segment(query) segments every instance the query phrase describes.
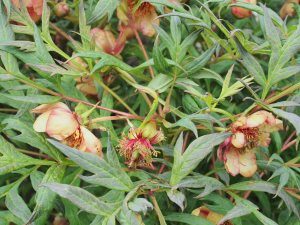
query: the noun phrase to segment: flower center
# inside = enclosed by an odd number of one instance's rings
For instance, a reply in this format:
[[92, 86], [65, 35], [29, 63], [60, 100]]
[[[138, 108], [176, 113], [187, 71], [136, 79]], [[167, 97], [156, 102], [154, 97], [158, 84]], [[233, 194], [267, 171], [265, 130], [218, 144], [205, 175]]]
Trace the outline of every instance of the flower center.
[[238, 129], [238, 131], [244, 134], [246, 139], [247, 147], [249, 148], [253, 148], [257, 146], [258, 145], [259, 137], [259, 129], [256, 127], [252, 128], [242, 128]]

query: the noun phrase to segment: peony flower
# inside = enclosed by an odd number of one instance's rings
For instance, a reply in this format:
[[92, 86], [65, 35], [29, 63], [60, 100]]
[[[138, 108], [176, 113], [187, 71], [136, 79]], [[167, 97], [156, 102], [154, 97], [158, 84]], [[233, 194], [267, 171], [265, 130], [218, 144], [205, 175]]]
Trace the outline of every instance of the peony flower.
[[64, 17], [68, 15], [70, 11], [68, 4], [65, 2], [61, 2], [57, 3], [54, 7], [54, 12], [57, 17]]
[[[234, 6], [234, 7], [231, 8], [231, 11], [234, 16], [240, 19], [247, 18], [251, 16], [252, 15], [252, 11], [244, 8]], [[238, 2], [243, 2], [252, 4], [256, 5], [257, 1], [255, 0], [238, 0], [240, 1]], [[232, 3], [237, 3], [238, 1], [236, 0], [232, 0]]]
[[20, 8], [21, 8], [21, 4], [23, 3], [27, 9], [28, 12], [32, 20], [35, 22], [39, 21], [42, 15], [43, 7], [43, 0], [22, 0], [22, 3], [21, 0], [11, 0], [12, 3], [15, 7]]
[[282, 19], [284, 19], [288, 16], [292, 17], [293, 15], [294, 17], [295, 13], [294, 4], [299, 4], [300, 2], [299, 0], [286, 0], [282, 6], [280, 10], [279, 14]]
[[192, 215], [198, 216], [204, 218], [209, 221], [213, 224], [217, 225], [233, 225], [230, 221], [226, 221], [220, 224], [219, 224], [219, 220], [220, 222], [224, 216], [224, 215], [217, 213], [211, 210], [204, 206], [197, 208], [196, 209], [192, 211]]
[[152, 156], [157, 156], [158, 152], [154, 149], [153, 145], [154, 145], [164, 140], [164, 136], [162, 131], [156, 129], [156, 124], [153, 122], [149, 122], [142, 128], [131, 128], [127, 136], [122, 139], [119, 143], [119, 151], [120, 155], [124, 156], [125, 160], [129, 167], [134, 167], [132, 168], [141, 167], [148, 167], [153, 168], [152, 161]]
[[105, 52], [112, 55], [119, 55], [123, 49], [125, 44], [125, 40], [121, 39], [116, 40], [112, 32], [98, 28], [93, 28], [90, 33], [93, 40], [96, 46], [96, 47]]
[[81, 125], [81, 118], [70, 110], [64, 103], [59, 102], [54, 104], [43, 104], [33, 109], [32, 112], [37, 114], [41, 114], [37, 118], [33, 125], [34, 130], [37, 132], [46, 132], [49, 136], [58, 140], [72, 147], [79, 149], [79, 150], [94, 153], [102, 157], [102, 146], [100, 141], [95, 137], [93, 133]]
[[134, 34], [132, 29], [136, 29], [138, 31], [142, 32], [144, 36], [152, 37], [156, 32], [153, 26], [153, 24], [159, 25], [159, 20], [155, 18], [159, 15], [157, 15], [155, 7], [151, 4], [147, 2], [143, 2], [136, 10], [135, 8], [137, 1], [135, 0], [122, 0], [121, 3], [117, 9], [117, 16], [120, 21], [120, 31], [124, 33], [129, 38], [133, 36]]
[[233, 176], [240, 174], [245, 177], [251, 177], [255, 173], [257, 169], [255, 152], [254, 149], [259, 146], [269, 147], [270, 141], [270, 133], [283, 129], [283, 125], [281, 120], [276, 119], [272, 114], [266, 111], [259, 111], [247, 117], [243, 116], [233, 123], [230, 128], [232, 133], [232, 136], [226, 139], [219, 147], [218, 152], [218, 156], [220, 160], [224, 161], [226, 170]]

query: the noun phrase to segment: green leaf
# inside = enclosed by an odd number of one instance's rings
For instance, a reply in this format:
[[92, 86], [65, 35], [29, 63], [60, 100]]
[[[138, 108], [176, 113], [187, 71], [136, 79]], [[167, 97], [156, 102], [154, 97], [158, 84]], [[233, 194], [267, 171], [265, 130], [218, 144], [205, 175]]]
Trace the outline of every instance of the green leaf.
[[208, 62], [210, 60], [216, 49], [217, 45], [214, 45], [214, 46], [210, 48], [204, 52], [199, 56], [192, 61], [185, 65], [184, 68], [189, 74], [192, 74], [197, 72], [201, 70]]
[[48, 188], [59, 195], [60, 196], [67, 199], [81, 209], [85, 211], [93, 214], [106, 216], [110, 214], [113, 210], [113, 208], [108, 204], [107, 203], [100, 200], [92, 194], [81, 188], [69, 185], [56, 183], [49, 183], [47, 184], [43, 184], [44, 187]]
[[[5, 9], [3, 6], [2, 2], [0, 2], [0, 34], [1, 32], [0, 39], [0, 43], [7, 41], [13, 41], [14, 39], [14, 34], [8, 19], [6, 15]], [[1, 60], [5, 68], [8, 72], [15, 73], [19, 73], [19, 69], [17, 61], [14, 56], [9, 53], [4, 52], [0, 50], [0, 54]]]
[[161, 72], [166, 72], [168, 68], [168, 63], [165, 59], [159, 47], [158, 41], [159, 35], [154, 42], [153, 53], [153, 58], [154, 64], [158, 71]]
[[140, 213], [142, 212], [144, 215], [148, 212], [147, 211], [153, 210], [153, 206], [147, 199], [143, 198], [135, 198], [133, 201], [128, 203], [128, 205], [129, 209], [130, 209], [135, 212]]
[[177, 190], [176, 190], [171, 189], [166, 192], [167, 194], [167, 195], [171, 201], [178, 205], [181, 209], [182, 212], [186, 206], [186, 199], [185, 195], [181, 192]]
[[166, 91], [171, 85], [173, 78], [164, 74], [159, 74], [156, 76], [149, 82], [148, 87], [154, 90], [154, 91], [158, 91], [158, 93], [162, 93]]
[[272, 76], [271, 75], [275, 66], [278, 62], [280, 54], [279, 56], [279, 54], [281, 47], [281, 42], [280, 37], [276, 28], [272, 22], [267, 9], [264, 5], [263, 7], [264, 13], [264, 25], [266, 36], [266, 38], [270, 45], [272, 51], [271, 53], [271, 57], [269, 63], [268, 76]]
[[31, 95], [23, 96], [15, 96], [10, 94], [6, 94], [0, 93], [0, 96], [2, 96], [11, 100], [23, 102], [36, 103], [36, 104], [53, 103], [58, 102], [61, 98], [56, 96], [44, 95], [35, 95], [29, 96]]
[[295, 127], [297, 134], [298, 136], [300, 133], [300, 117], [297, 115], [293, 113], [287, 112], [283, 110], [274, 108], [271, 108], [272, 111], [280, 117], [281, 117], [287, 120]]
[[259, 209], [256, 205], [249, 201], [241, 198], [235, 194], [231, 193], [230, 195], [233, 196], [236, 202], [236, 206], [227, 213], [222, 219], [219, 223], [222, 223], [228, 220], [252, 213], [265, 225], [278, 225], [277, 223], [265, 216], [257, 210]]
[[6, 206], [9, 210], [11, 212], [17, 217], [22, 220], [24, 224], [28, 224], [27, 223], [30, 219], [31, 215], [31, 211], [30, 210], [24, 201], [18, 193], [18, 186], [13, 187], [6, 196], [5, 203]]
[[101, 158], [90, 153], [82, 152], [62, 144], [56, 141], [49, 139], [49, 142], [59, 149], [63, 153], [85, 170], [89, 171], [95, 174], [89, 177], [82, 177], [83, 179], [94, 184], [97, 184], [111, 189], [129, 191], [133, 187], [133, 183], [131, 181], [129, 177], [122, 169], [113, 167]]
[[113, 14], [119, 3], [119, 0], [99, 0], [92, 13], [89, 19], [88, 18], [88, 23], [90, 24], [102, 18], [107, 15], [109, 20]]
[[299, 218], [299, 213], [292, 198], [282, 189], [280, 191], [276, 186], [276, 185], [269, 182], [261, 181], [245, 181], [247, 182], [242, 182], [228, 186], [227, 189], [231, 190], [252, 191], [266, 192], [272, 194], [276, 195], [276, 194], [284, 201], [290, 211], [291, 209]]
[[19, 152], [13, 145], [8, 142], [0, 135], [0, 152], [2, 155], [0, 158], [0, 175], [9, 173], [17, 170], [30, 165], [49, 165], [53, 164], [53, 162], [36, 159], [30, 157]]
[[172, 188], [198, 188], [196, 189], [203, 188], [204, 186], [204, 191], [200, 193], [197, 197], [198, 198], [202, 198], [216, 190], [220, 190], [224, 188], [224, 185], [218, 180], [214, 178], [206, 176], [198, 175], [194, 175], [196, 176], [187, 177], [183, 179], [176, 185]]
[[184, 213], [170, 213], [164, 218], [168, 221], [174, 222], [178, 222], [187, 224], [192, 225], [212, 225], [214, 224], [205, 219], [199, 216], [195, 216], [190, 214]]
[[54, 206], [54, 202], [56, 195], [48, 189], [42, 186], [43, 184], [55, 182], [61, 182], [62, 179], [64, 175], [65, 167], [61, 165], [53, 165], [48, 169], [39, 186], [36, 193], [36, 205], [33, 214], [37, 214], [38, 217], [36, 219], [38, 224], [45, 224], [48, 219], [48, 217], [52, 210]]
[[172, 170], [170, 184], [173, 186], [177, 184], [186, 176], [195, 169], [200, 162], [212, 151], [214, 146], [218, 145], [223, 142], [226, 138], [231, 135], [228, 133], [213, 133], [215, 134], [210, 134], [202, 136], [193, 141], [188, 147], [182, 155], [181, 152], [182, 151], [180, 143], [183, 143], [180, 137], [176, 144], [174, 152], [174, 164]]
[[238, 40], [238, 39], [235, 38], [236, 43], [239, 51], [241, 55], [242, 59], [241, 63], [243, 64], [250, 74], [252, 76], [253, 76], [255, 81], [259, 84], [264, 87], [266, 83], [266, 78], [264, 72], [262, 68], [255, 58], [249, 53], [248, 53]]
[[20, 132], [20, 134], [11, 138], [14, 140], [16, 140], [30, 145], [41, 150], [43, 152], [47, 154], [53, 158], [58, 161], [62, 161], [63, 158], [60, 152], [47, 142], [47, 141], [43, 136], [43, 135], [38, 133], [34, 131], [32, 125], [24, 122], [16, 118], [10, 118], [3, 121], [4, 124], [7, 124], [5, 128], [6, 129], [12, 129]]

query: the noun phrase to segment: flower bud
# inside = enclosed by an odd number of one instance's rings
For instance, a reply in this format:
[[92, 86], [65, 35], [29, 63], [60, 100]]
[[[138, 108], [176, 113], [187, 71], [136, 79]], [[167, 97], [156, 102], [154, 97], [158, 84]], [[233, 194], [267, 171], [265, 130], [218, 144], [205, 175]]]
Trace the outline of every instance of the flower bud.
[[[236, 17], [240, 19], [247, 18], [251, 16], [252, 15], [252, 11], [248, 9], [243, 8], [234, 6], [234, 7], [231, 8], [232, 14]], [[256, 5], [256, 0], [241, 0], [243, 1], [239, 1], [242, 2], [248, 3]], [[237, 3], [237, 0], [232, 0], [232, 3]]]
[[23, 0], [23, 2], [20, 1], [22, 0], [11, 0], [12, 4], [16, 7], [20, 9], [21, 7], [20, 3], [24, 4], [27, 9], [28, 12], [31, 18], [34, 22], [38, 22], [40, 19], [42, 15], [43, 7], [43, 0]]
[[[74, 69], [78, 71], [82, 71], [86, 68], [87, 68], [88, 65], [87, 64], [83, 59], [79, 57], [74, 57], [76, 58], [73, 58], [67, 62], [68, 65]], [[72, 57], [75, 55], [73, 52]]]
[[69, 14], [70, 10], [68, 4], [65, 2], [60, 2], [56, 4], [54, 8], [54, 12], [56, 16], [60, 17], [64, 17]]
[[283, 4], [281, 9], [280, 10], [279, 14], [282, 19], [286, 18], [288, 16], [292, 17], [293, 15], [294, 17], [295, 13], [294, 4], [299, 4], [299, 0], [286, 0], [284, 4]]
[[112, 32], [98, 28], [93, 28], [90, 33], [93, 40], [97, 48], [109, 54], [115, 54], [114, 51], [114, 49], [116, 45], [116, 40]]
[[157, 130], [156, 123], [151, 121], [147, 123], [142, 129], [142, 133], [143, 137], [150, 139], [154, 137], [157, 133]]

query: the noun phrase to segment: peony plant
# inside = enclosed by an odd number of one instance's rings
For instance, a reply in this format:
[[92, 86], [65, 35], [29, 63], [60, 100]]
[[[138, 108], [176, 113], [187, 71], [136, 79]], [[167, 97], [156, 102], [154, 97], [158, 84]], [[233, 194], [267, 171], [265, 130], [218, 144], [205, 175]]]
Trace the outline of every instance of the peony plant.
[[299, 1], [243, 0], [88, 0], [2, 0], [0, 7], [0, 224], [71, 225], [237, 225], [298, 225], [300, 218], [300, 172], [299, 168], [300, 102], [300, 44]]

